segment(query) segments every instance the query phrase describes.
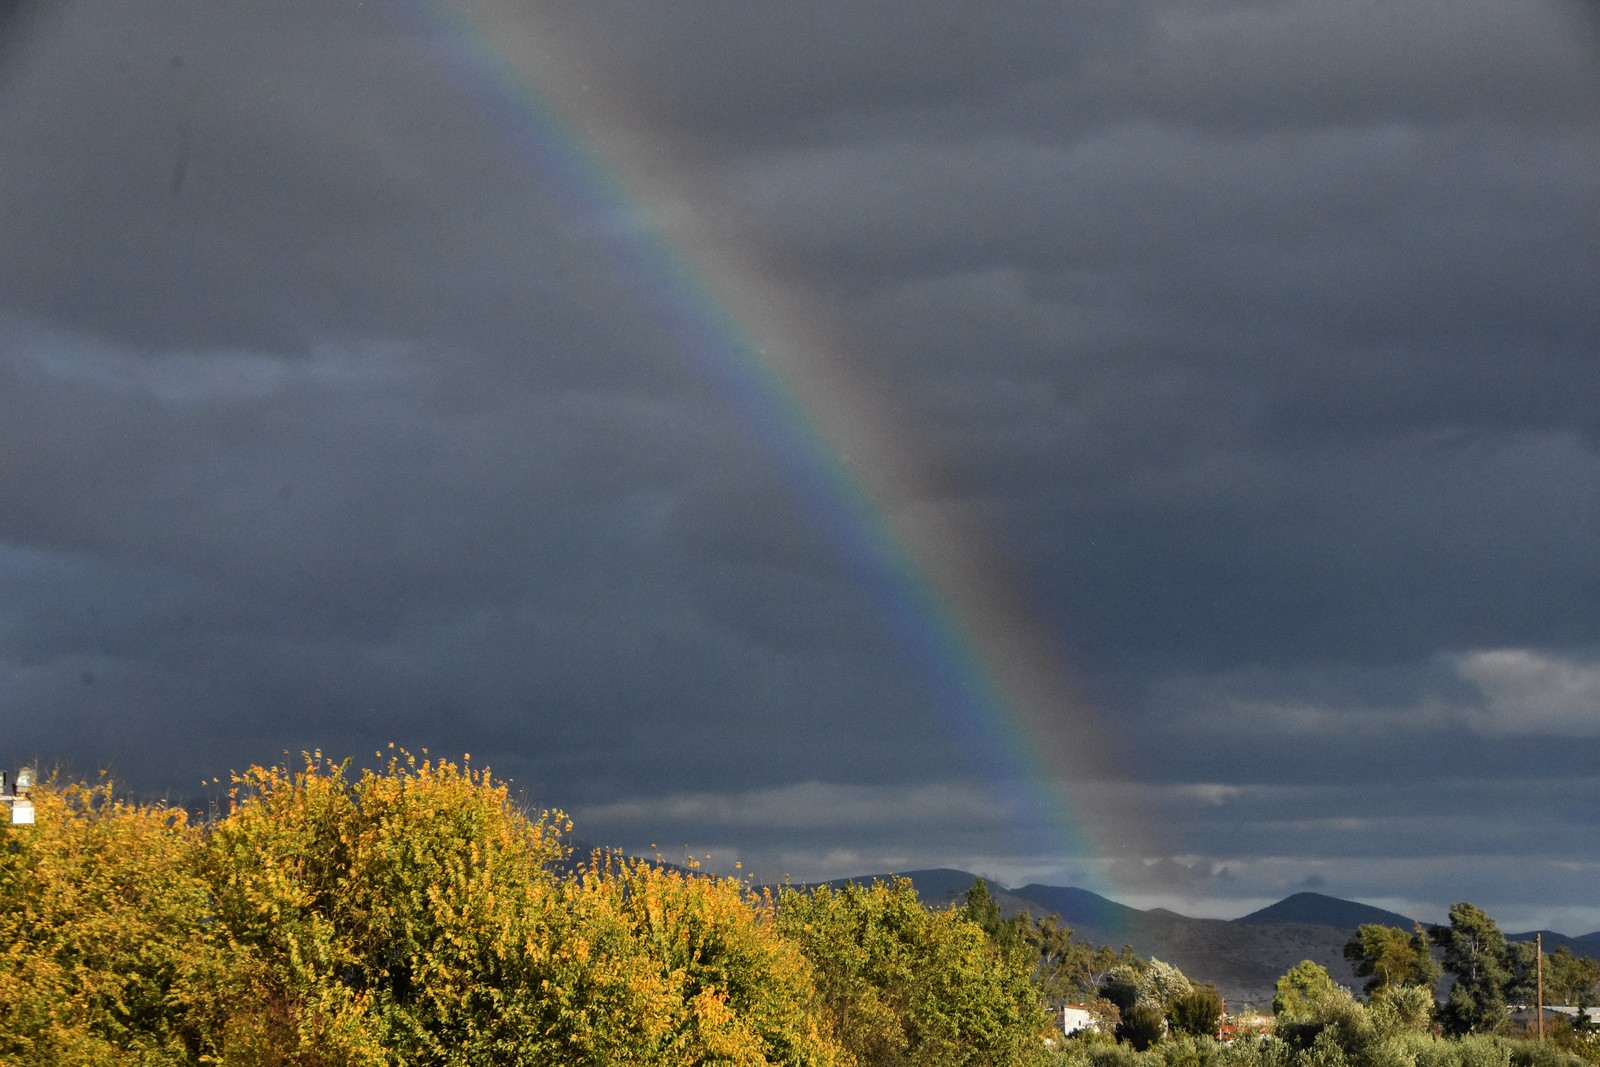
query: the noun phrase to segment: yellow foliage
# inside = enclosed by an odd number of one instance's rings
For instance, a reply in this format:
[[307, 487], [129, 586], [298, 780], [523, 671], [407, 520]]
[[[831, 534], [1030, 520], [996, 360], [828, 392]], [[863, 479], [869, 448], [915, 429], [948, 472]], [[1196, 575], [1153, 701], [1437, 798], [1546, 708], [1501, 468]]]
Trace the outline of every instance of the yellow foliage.
[[0, 1060], [5, 1062], [162, 1064], [186, 1062], [188, 1037], [170, 1003], [183, 995], [183, 976], [203, 949], [191, 942], [206, 912], [206, 888], [188, 865], [197, 834], [182, 811], [115, 800], [111, 782], [61, 784], [54, 777], [30, 791], [37, 815], [35, 826], [5, 826], [0, 837]]
[[[872, 1049], [919, 1054], [923, 1063], [1006, 1063], [1008, 1023], [993, 1010], [992, 979], [979, 974], [976, 999], [963, 990], [979, 971], [996, 971], [980, 929], [952, 914], [927, 912], [903, 889], [875, 889], [869, 922], [838, 904], [855, 898], [785, 894], [783, 906], [741, 881], [601, 853], [574, 871], [564, 868], [570, 824], [561, 813], [525, 814], [487, 770], [397, 750], [382, 769], [359, 771], [312, 752], [297, 770], [255, 766], [232, 778], [226, 812], [198, 827], [179, 809], [121, 801], [108, 781], [92, 786], [50, 780], [32, 791], [38, 821], [0, 834], [0, 1063], [320, 1065], [505, 1064], [834, 1067], [910, 1061], [869, 1055]], [[842, 943], [820, 948], [848, 930], [867, 938], [859, 960]]]

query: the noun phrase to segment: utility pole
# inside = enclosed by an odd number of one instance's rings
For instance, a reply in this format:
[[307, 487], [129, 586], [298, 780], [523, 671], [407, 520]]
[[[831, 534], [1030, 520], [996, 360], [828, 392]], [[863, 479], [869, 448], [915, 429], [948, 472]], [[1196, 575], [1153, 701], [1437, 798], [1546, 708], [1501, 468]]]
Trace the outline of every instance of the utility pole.
[[1536, 968], [1538, 1035], [1541, 1041], [1544, 1037], [1543, 1016], [1542, 971], [1542, 933], [1536, 933]]

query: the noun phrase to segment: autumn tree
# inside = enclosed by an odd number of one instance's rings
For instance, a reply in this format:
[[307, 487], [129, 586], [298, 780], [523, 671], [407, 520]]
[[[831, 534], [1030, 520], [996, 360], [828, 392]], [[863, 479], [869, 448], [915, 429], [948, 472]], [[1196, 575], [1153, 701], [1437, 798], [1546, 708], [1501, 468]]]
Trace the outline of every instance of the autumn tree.
[[254, 767], [235, 778], [230, 812], [211, 829], [205, 859], [219, 926], [242, 951], [238, 1003], [258, 1006], [257, 1018], [234, 1018], [232, 1042], [286, 1057], [308, 1054], [348, 1062], [506, 1062], [527, 1053], [547, 1022], [537, 988], [548, 963], [555, 880], [548, 865], [565, 855], [560, 815], [529, 819], [509, 804], [504, 786], [479, 769], [397, 753], [385, 770], [351, 774], [350, 765], [308, 755], [302, 770]]
[[[708, 877], [616, 855], [599, 855], [561, 888], [565, 929], [552, 931], [559, 962], [549, 992], [564, 1003], [548, 1017], [560, 1039], [551, 1062], [603, 1065], [612, 1063], [709, 1064], [786, 1067], [827, 1067], [845, 1059], [826, 1026], [811, 966], [798, 943], [780, 934], [772, 895], [754, 893], [736, 879]], [[609, 1029], [614, 1037], [608, 1046], [597, 1044], [596, 1033]]]
[[193, 859], [199, 835], [181, 809], [118, 800], [109, 779], [93, 784], [63, 783], [52, 778], [31, 790], [36, 824], [0, 827], [0, 1062], [52, 1064], [188, 1064], [205, 1048], [191, 1009], [207, 975], [215, 970], [215, 945], [205, 937], [208, 889], [196, 874]]
[[236, 778], [232, 810], [213, 828], [205, 847], [218, 924], [240, 951], [237, 972], [220, 980], [237, 1008], [222, 1029], [221, 1058], [244, 1062], [373, 1064], [544, 1063], [591, 1067], [614, 1064], [831, 1067], [841, 1055], [823, 1029], [809, 963], [775, 928], [771, 900], [754, 897], [736, 880], [717, 880], [616, 857], [598, 856], [577, 875], [557, 875], [551, 864], [566, 856], [561, 815], [526, 816], [508, 802], [505, 787], [483, 771], [399, 753], [384, 770], [352, 774], [348, 765], [309, 756], [302, 771], [255, 768]]

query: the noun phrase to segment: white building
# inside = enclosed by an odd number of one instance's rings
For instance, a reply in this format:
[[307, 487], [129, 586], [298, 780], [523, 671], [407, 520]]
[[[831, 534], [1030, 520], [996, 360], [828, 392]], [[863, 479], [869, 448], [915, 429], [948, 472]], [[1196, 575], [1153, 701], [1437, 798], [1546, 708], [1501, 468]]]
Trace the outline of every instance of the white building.
[[1067, 1004], [1062, 1007], [1062, 1032], [1067, 1035], [1087, 1030], [1097, 1030], [1098, 1026], [1092, 1014], [1087, 1007], [1080, 1005]]

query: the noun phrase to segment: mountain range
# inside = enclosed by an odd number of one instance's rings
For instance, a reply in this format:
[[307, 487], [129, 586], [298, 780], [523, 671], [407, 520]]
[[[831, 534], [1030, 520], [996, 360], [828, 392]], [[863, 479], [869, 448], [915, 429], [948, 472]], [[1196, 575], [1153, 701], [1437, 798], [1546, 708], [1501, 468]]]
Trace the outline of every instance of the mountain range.
[[[1085, 889], [1031, 884], [1012, 889], [989, 884], [1003, 914], [1057, 915], [1078, 940], [1120, 948], [1126, 945], [1140, 956], [1157, 958], [1177, 966], [1190, 978], [1215, 984], [1230, 1006], [1268, 1006], [1278, 977], [1307, 958], [1321, 965], [1340, 983], [1358, 990], [1363, 983], [1343, 956], [1343, 947], [1361, 924], [1379, 924], [1409, 930], [1417, 920], [1373, 906], [1313, 892], [1300, 892], [1262, 909], [1231, 920], [1190, 918], [1165, 909], [1137, 910]], [[904, 872], [924, 902], [933, 905], [960, 902], [978, 876], [951, 868]], [[1575, 954], [1600, 959], [1600, 930], [1577, 938], [1540, 930], [1547, 953], [1564, 946]], [[888, 879], [888, 875], [869, 875], [837, 880], [835, 884]], [[1536, 932], [1506, 934], [1511, 941], [1532, 940]]]

